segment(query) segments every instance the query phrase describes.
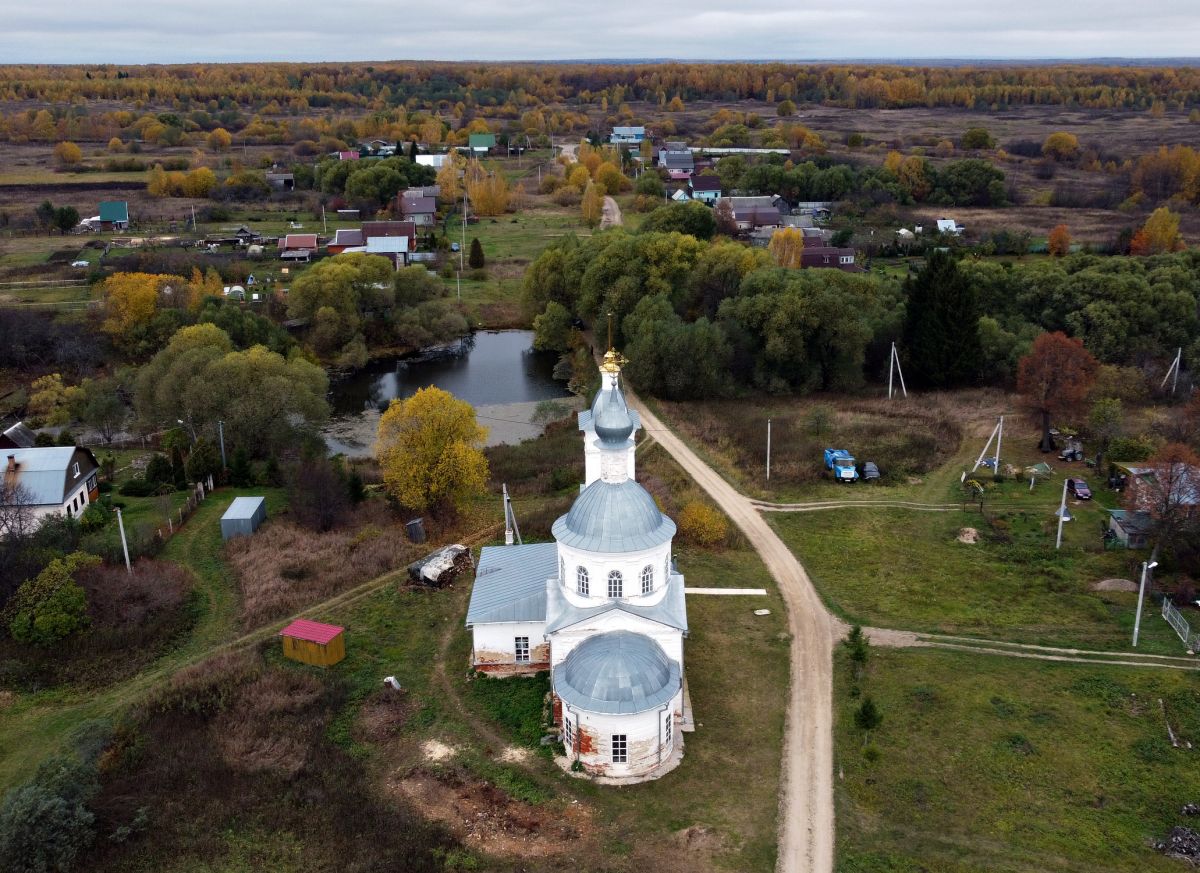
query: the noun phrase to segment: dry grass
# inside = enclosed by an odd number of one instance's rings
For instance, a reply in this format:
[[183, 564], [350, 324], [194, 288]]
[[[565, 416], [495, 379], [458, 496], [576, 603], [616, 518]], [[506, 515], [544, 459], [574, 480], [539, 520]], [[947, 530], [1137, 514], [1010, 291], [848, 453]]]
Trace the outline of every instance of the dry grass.
[[271, 671], [261, 675], [239, 689], [232, 705], [213, 720], [210, 733], [224, 763], [232, 769], [246, 773], [269, 772], [285, 777], [294, 777], [303, 767], [322, 725], [320, 708], [316, 706], [324, 690], [322, 683], [311, 674], [287, 671]]
[[399, 568], [414, 559], [419, 549], [406, 541], [403, 531], [380, 501], [369, 501], [356, 511], [350, 523], [333, 531], [317, 533], [286, 520], [273, 521], [253, 536], [237, 538], [226, 545], [226, 557], [238, 580], [242, 599], [241, 621], [244, 627], [253, 628], [275, 619], [298, 611], [308, 604], [329, 598], [356, 584]]

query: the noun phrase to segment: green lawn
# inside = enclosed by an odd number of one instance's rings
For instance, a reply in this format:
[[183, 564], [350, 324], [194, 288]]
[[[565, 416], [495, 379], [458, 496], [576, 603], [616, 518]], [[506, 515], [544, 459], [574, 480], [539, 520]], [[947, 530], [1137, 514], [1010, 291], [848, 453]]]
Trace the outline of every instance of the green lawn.
[[[835, 681], [838, 873], [1006, 873], [1183, 870], [1184, 864], [1157, 855], [1148, 844], [1182, 822], [1179, 807], [1200, 797], [1200, 774], [1192, 750], [1169, 745], [1160, 698], [1174, 731], [1194, 744], [1200, 741], [1200, 700], [1195, 673], [1061, 664], [933, 651], [872, 649], [865, 676], [856, 679], [844, 654], [838, 655]], [[856, 687], [876, 700], [884, 720], [866, 741], [853, 720]]]
[[[804, 565], [830, 609], [854, 623], [942, 633], [973, 635], [1040, 644], [1067, 644], [1108, 649], [1127, 649], [1131, 633], [1136, 594], [1091, 591], [1092, 582], [1114, 577], [1134, 579], [1142, 553], [1099, 549], [1099, 508], [1074, 509], [1081, 518], [1065, 526], [1063, 549], [1054, 551], [1054, 521], [1049, 508], [1008, 511], [1002, 516], [1012, 543], [991, 542], [988, 527], [977, 511], [923, 512], [900, 509], [844, 509], [805, 513], [768, 513], [767, 519]], [[1157, 616], [1143, 623], [1143, 650], [1181, 655], [1180, 644]], [[965, 526], [980, 530], [980, 542], [971, 545], [956, 540]]]

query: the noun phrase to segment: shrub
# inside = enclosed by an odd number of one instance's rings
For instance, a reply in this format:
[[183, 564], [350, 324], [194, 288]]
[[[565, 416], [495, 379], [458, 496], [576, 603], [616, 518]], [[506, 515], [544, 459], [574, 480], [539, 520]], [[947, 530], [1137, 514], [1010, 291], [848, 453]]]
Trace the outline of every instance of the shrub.
[[728, 527], [725, 517], [717, 510], [711, 506], [698, 500], [694, 500], [685, 505], [679, 516], [679, 532], [686, 540], [701, 546], [710, 547], [724, 542], [728, 533]]
[[875, 729], [882, 723], [883, 717], [870, 695], [866, 695], [854, 715], [855, 724], [864, 731], [870, 731]]
[[165, 455], [155, 453], [151, 458], [147, 465], [143, 476], [145, 481], [155, 486], [165, 483], [170, 483], [173, 479], [171, 462]]
[[78, 856], [92, 844], [95, 834], [93, 827], [94, 816], [87, 806], [98, 790], [95, 765], [70, 758], [55, 758], [45, 762], [30, 782], [9, 792], [0, 806], [0, 857], [6, 860], [6, 869], [15, 873], [39, 873], [72, 869]]
[[86, 593], [72, 578], [77, 571], [98, 561], [95, 557], [81, 552], [76, 552], [63, 558], [53, 560], [34, 578], [21, 585], [5, 612], [10, 634], [16, 641], [41, 646], [49, 646], [89, 625]]
[[1138, 461], [1145, 460], [1152, 456], [1156, 449], [1154, 441], [1148, 435], [1139, 435], [1131, 437], [1119, 437], [1112, 440], [1107, 457], [1114, 461]]
[[156, 493], [158, 489], [158, 484], [139, 477], [130, 480], [119, 487], [118, 492], [121, 496], [137, 497], [145, 497], [150, 496]]
[[92, 503], [87, 506], [80, 517], [80, 523], [82, 528], [85, 533], [89, 533], [97, 531], [103, 528], [106, 524], [108, 520], [108, 514], [103, 507], [96, 503]]

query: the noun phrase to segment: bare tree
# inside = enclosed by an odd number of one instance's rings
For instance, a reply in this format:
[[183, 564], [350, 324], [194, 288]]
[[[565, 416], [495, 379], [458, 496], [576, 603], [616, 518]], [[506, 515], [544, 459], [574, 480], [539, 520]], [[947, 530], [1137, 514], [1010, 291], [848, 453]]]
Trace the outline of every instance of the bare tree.
[[21, 540], [33, 533], [37, 525], [34, 517], [32, 496], [26, 487], [19, 482], [6, 478], [0, 485], [0, 539]]

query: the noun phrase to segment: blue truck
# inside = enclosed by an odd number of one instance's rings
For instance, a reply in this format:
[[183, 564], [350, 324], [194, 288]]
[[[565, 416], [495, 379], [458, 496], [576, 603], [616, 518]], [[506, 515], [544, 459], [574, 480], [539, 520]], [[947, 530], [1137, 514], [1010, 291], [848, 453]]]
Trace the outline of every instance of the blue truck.
[[832, 472], [836, 481], [846, 483], [852, 483], [858, 480], [859, 476], [854, 457], [844, 449], [825, 448], [824, 453], [825, 468]]

